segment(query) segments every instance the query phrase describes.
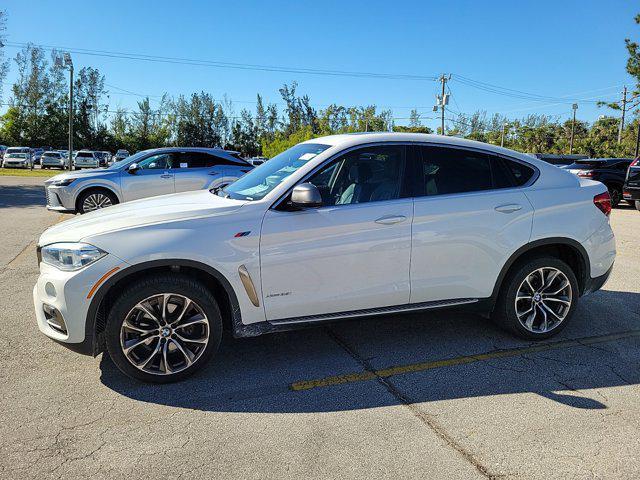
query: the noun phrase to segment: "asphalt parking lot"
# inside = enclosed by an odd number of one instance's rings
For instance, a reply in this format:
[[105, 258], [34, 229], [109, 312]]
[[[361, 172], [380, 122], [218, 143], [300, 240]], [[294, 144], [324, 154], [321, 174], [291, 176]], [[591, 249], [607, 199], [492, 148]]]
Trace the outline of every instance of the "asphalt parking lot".
[[614, 210], [611, 220], [617, 237], [618, 255], [613, 274], [603, 290], [583, 299], [572, 323], [558, 336], [541, 345], [517, 340], [477, 316], [447, 314], [402, 316], [354, 321], [319, 328], [240, 340], [226, 338], [217, 358], [203, 371], [185, 382], [166, 386], [141, 385], [122, 376], [104, 354], [94, 359], [71, 352], [40, 335], [34, 319], [31, 292], [38, 274], [34, 243], [40, 232], [63, 217], [45, 210], [42, 179], [0, 177], [0, 400], [0, 477], [5, 478], [200, 478], [616, 478], [640, 477], [640, 243], [640, 212], [627, 207]]

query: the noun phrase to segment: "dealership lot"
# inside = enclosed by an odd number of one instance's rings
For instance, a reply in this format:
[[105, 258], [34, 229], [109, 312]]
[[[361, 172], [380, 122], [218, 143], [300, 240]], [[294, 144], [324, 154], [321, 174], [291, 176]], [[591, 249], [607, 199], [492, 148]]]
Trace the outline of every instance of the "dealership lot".
[[233, 475], [240, 478], [377, 478], [385, 475], [400, 478], [627, 478], [640, 476], [639, 398], [640, 390], [640, 252], [638, 248], [640, 213], [628, 207], [615, 210], [611, 217], [619, 248], [616, 267], [604, 290], [583, 299], [572, 324], [546, 344], [520, 342], [477, 316], [445, 313], [353, 321], [308, 330], [240, 340], [226, 339], [218, 356], [205, 371], [182, 383], [165, 386], [144, 385], [124, 378], [104, 355], [95, 359], [79, 356], [48, 340], [37, 331], [30, 292], [37, 276], [34, 241], [43, 229], [65, 217], [45, 211], [42, 179], [0, 177], [0, 230], [3, 234], [0, 264], [0, 476], [11, 478], [73, 478], [91, 475], [136, 478], [223, 478]]

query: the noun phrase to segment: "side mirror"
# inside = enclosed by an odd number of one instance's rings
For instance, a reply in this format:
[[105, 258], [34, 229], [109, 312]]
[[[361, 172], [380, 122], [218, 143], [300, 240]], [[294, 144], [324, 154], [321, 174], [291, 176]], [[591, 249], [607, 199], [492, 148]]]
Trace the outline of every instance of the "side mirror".
[[128, 172], [132, 174], [133, 174], [140, 169], [137, 163], [131, 163], [127, 168]]
[[316, 186], [310, 183], [303, 183], [294, 187], [291, 196], [291, 202], [293, 206], [303, 208], [321, 207], [323, 203], [321, 195]]

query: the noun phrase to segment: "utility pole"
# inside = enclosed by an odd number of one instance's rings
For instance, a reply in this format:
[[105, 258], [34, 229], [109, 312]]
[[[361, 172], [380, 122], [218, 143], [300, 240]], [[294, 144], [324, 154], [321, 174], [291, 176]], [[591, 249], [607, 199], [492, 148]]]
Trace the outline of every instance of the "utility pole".
[[439, 101], [440, 106], [441, 110], [441, 134], [445, 136], [445, 106], [448, 100], [445, 96], [446, 81], [451, 77], [444, 74], [442, 74], [440, 78], [441, 86], [441, 95]]
[[504, 146], [505, 128], [507, 124], [505, 123], [503, 123], [501, 133], [501, 147], [505, 147]]
[[578, 107], [578, 103], [573, 103], [575, 104], [572, 104], [573, 115], [573, 119], [572, 123], [570, 141], [570, 147], [569, 154], [572, 154], [573, 150], [574, 137], [576, 120], [576, 111]]
[[69, 128], [68, 149], [68, 169], [71, 170], [72, 168], [73, 154], [73, 115], [74, 111], [73, 100], [73, 65], [71, 57], [68, 52], [64, 54], [65, 65], [69, 68], [70, 75], [69, 86], [69, 117], [68, 121], [69, 123], [68, 130]]
[[625, 119], [627, 100], [627, 88], [625, 85], [623, 90], [622, 107], [622, 113], [620, 125], [619, 128], [618, 137], [617, 141], [619, 145], [621, 142], [623, 131], [624, 129]]
[[638, 122], [637, 135], [635, 148], [634, 159], [637, 159], [639, 155], [640, 151], [640, 121]]

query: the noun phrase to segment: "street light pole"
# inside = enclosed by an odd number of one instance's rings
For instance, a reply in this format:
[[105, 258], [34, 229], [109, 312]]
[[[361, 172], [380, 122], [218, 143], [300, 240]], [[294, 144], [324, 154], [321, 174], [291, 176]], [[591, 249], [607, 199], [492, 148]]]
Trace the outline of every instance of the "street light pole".
[[68, 156], [68, 169], [71, 170], [72, 168], [73, 154], [73, 115], [74, 111], [73, 100], [73, 64], [69, 53], [65, 53], [64, 56], [66, 66], [69, 67], [70, 76], [69, 85], [69, 117], [68, 121], [69, 123], [68, 130], [69, 128], [68, 149], [69, 149]]
[[574, 137], [576, 118], [576, 111], [578, 107], [578, 104], [574, 103], [572, 106], [573, 114], [573, 118], [571, 130], [570, 145], [570, 149], [569, 154], [572, 154], [573, 150]]

